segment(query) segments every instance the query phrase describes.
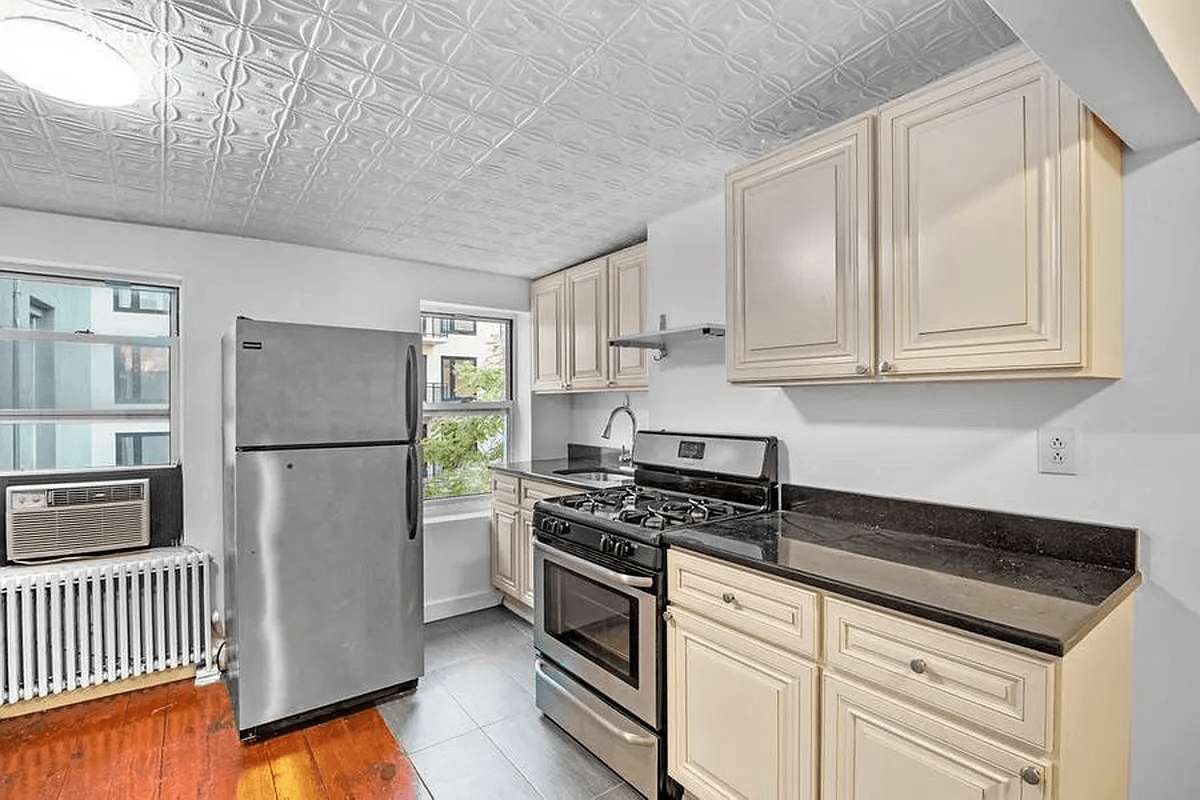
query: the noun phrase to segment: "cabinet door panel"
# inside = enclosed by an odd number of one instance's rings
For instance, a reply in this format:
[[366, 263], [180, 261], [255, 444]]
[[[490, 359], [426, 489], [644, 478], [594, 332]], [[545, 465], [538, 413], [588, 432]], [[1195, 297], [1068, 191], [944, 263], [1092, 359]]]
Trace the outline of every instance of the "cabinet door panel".
[[532, 334], [533, 342], [532, 363], [533, 367], [532, 388], [536, 391], [560, 391], [564, 389], [566, 377], [563, 341], [565, 337], [565, 280], [563, 274], [555, 274], [533, 282], [531, 288]]
[[791, 654], [672, 606], [672, 619], [668, 627], [668, 773], [698, 799], [757, 798], [764, 800], [809, 800], [815, 793], [815, 667]]
[[491, 557], [493, 585], [502, 592], [516, 598], [520, 598], [520, 528], [517, 510], [504, 507], [494, 507], [492, 518], [492, 548]]
[[599, 259], [570, 269], [566, 273], [567, 318], [568, 368], [567, 384], [569, 389], [604, 389], [607, 381], [608, 338], [607, 259]]
[[532, 512], [521, 510], [519, 514], [520, 531], [518, 552], [521, 560], [521, 571], [519, 583], [519, 597], [524, 604], [532, 608], [534, 601], [533, 517]]
[[[822, 799], [827, 800], [1039, 800], [1052, 796], [1047, 787], [1049, 773], [1045, 765], [939, 720], [912, 707], [861, 686], [826, 674], [822, 686]], [[1037, 771], [1036, 784], [1025, 781], [1020, 773], [1028, 768]]]
[[[609, 299], [610, 313], [608, 339], [640, 333], [646, 330], [646, 245], [637, 245], [609, 256]], [[614, 388], [640, 388], [648, 385], [648, 367], [647, 350], [640, 348], [619, 348], [609, 347], [609, 387]]]
[[729, 174], [727, 181], [728, 254], [727, 261], [728, 378], [733, 381], [783, 381], [807, 378], [852, 376], [869, 370], [873, 354], [872, 271], [872, 177], [873, 119], [864, 117], [804, 141]]
[[1057, 80], [1032, 59], [1009, 60], [886, 106], [880, 114], [881, 291], [880, 310], [881, 357], [898, 374], [1073, 366], [1081, 364], [1080, 301], [1080, 263], [1074, 248], [1054, 244], [1071, 238], [1059, 230], [1060, 192], [1078, 172], [1060, 171], [1060, 115], [1071, 113], [1069, 100], [1061, 97]]

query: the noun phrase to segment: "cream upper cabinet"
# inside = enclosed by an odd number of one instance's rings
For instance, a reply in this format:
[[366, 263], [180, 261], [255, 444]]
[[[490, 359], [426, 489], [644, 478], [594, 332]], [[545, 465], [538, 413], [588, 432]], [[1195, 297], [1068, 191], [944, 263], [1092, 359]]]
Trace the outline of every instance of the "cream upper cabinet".
[[645, 331], [646, 310], [645, 289], [646, 245], [639, 245], [545, 276], [531, 284], [531, 305], [533, 317], [534, 392], [566, 392], [645, 388], [649, 384], [645, 350], [637, 348], [616, 348], [608, 346], [609, 338]]
[[916, 707], [826, 673], [822, 687], [822, 800], [1040, 800], [1049, 796], [1050, 771], [1043, 762], [988, 741], [923, 712]]
[[672, 609], [668, 626], [668, 772], [698, 800], [808, 800], [815, 796], [815, 712], [816, 666], [792, 654], [680, 609]]
[[791, 380], [848, 377], [871, 374], [873, 362], [873, 118], [863, 117], [802, 141], [734, 171], [727, 176], [727, 374], [730, 381]]
[[[642, 244], [618, 252], [609, 257], [609, 324], [608, 339], [640, 333], [646, 330], [646, 245]], [[648, 362], [646, 349], [609, 347], [609, 369], [607, 385], [611, 388], [639, 388], [648, 386]]]
[[880, 114], [880, 369], [897, 375], [1020, 370], [1065, 369], [1085, 375], [1120, 375], [1120, 147], [1104, 134], [1077, 98], [1032, 55], [1021, 53], [884, 106]]
[[532, 388], [536, 391], [559, 391], [566, 388], [566, 355], [564, 343], [566, 330], [565, 275], [561, 271], [532, 282], [531, 289], [532, 364]]
[[1014, 50], [881, 107], [873, 122], [863, 118], [804, 140], [730, 173], [727, 178], [727, 379], [762, 384], [1032, 377], [1121, 377], [1122, 152], [1120, 143], [1033, 54]]
[[607, 387], [608, 357], [608, 258], [600, 258], [572, 268], [565, 272], [567, 312], [566, 337], [568, 362], [567, 389], [602, 389]]

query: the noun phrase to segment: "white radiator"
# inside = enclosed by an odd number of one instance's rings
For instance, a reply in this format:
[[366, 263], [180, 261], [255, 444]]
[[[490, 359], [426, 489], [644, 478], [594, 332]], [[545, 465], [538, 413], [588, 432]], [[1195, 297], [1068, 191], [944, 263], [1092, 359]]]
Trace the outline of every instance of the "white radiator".
[[12, 703], [186, 665], [212, 669], [208, 554], [190, 548], [178, 547], [75, 563], [0, 568], [0, 704]]

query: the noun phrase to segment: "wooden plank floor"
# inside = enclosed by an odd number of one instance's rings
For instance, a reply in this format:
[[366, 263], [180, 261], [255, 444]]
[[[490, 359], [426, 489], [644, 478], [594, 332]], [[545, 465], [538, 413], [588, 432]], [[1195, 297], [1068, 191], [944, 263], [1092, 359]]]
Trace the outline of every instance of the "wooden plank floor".
[[238, 740], [226, 689], [221, 683], [198, 688], [191, 681], [183, 681], [17, 718], [0, 720], [0, 799], [65, 800], [72, 798], [127, 800], [194, 798], [198, 800], [307, 800], [311, 798], [381, 798], [410, 800], [417, 797], [418, 779], [408, 759], [374, 707], [244, 747]]

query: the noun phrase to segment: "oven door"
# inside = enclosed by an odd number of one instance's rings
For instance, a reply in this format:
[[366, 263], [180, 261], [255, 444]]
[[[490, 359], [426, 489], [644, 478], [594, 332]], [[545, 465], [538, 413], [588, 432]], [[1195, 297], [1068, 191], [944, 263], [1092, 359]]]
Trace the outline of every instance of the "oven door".
[[655, 578], [645, 575], [625, 574], [535, 539], [534, 544], [535, 624], [534, 647], [602, 695], [658, 730], [657, 662], [659, 645]]

